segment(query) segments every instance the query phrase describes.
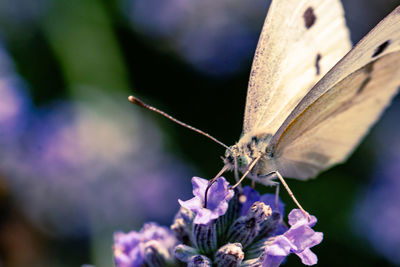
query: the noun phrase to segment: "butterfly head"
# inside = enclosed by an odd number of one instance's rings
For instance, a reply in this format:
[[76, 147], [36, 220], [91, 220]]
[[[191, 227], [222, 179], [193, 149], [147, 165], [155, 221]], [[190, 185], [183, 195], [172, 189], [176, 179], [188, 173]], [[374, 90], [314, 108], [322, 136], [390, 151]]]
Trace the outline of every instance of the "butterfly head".
[[268, 156], [268, 152], [267, 152], [272, 135], [268, 134], [261, 134], [253, 135], [249, 134], [244, 136], [240, 139], [238, 143], [230, 147], [226, 150], [224, 159], [224, 164], [231, 170], [235, 168], [235, 164], [238, 169], [242, 171], [246, 170], [251, 162], [260, 155], [264, 155]]
[[248, 164], [248, 157], [242, 153], [238, 145], [239, 144], [237, 144], [230, 147], [225, 151], [225, 155], [223, 159], [225, 166], [227, 166], [229, 170], [231, 170], [235, 168], [235, 163], [239, 169], [245, 168]]

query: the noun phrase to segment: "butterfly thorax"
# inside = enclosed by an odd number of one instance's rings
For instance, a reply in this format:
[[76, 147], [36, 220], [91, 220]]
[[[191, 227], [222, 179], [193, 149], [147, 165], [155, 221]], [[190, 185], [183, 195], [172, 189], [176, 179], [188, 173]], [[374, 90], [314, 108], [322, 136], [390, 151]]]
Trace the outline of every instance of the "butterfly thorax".
[[256, 134], [249, 132], [241, 137], [238, 143], [237, 143], [226, 150], [225, 155], [224, 162], [231, 170], [235, 168], [235, 158], [238, 170], [243, 173], [246, 172], [253, 160], [261, 156], [256, 165], [252, 169], [248, 176], [256, 179], [266, 174], [267, 174], [268, 170], [274, 169], [271, 165], [273, 157], [270, 147], [270, 142], [272, 138], [272, 135], [263, 133], [261, 134]]

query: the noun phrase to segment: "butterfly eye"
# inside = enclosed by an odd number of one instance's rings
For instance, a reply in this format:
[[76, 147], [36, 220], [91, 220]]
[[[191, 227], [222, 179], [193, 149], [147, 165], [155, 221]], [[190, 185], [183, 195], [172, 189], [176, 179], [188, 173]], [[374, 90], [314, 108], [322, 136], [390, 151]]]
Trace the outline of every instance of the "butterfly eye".
[[241, 168], [245, 167], [249, 164], [247, 164], [247, 159], [243, 156], [239, 156], [237, 159], [238, 167]]
[[234, 163], [234, 159], [232, 155], [227, 152], [226, 154], [225, 152], [225, 158], [224, 160], [225, 162], [233, 165]]

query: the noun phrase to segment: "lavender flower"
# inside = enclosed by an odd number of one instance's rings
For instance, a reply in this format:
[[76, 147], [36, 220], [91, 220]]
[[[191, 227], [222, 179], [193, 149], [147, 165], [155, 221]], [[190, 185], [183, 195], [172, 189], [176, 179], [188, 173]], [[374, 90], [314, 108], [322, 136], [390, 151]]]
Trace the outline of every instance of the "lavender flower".
[[[12, 147], [19, 139], [25, 128], [30, 116], [31, 107], [32, 105], [29, 99], [24, 81], [15, 72], [13, 63], [0, 40], [0, 140], [1, 152], [6, 155], [8, 154], [5, 150]], [[4, 162], [6, 157], [2, 156], [2, 162]]]
[[[190, 187], [176, 181], [185, 177], [186, 169], [177, 159], [162, 150], [162, 139], [154, 125], [142, 119], [138, 114], [125, 111], [126, 117], [120, 115], [121, 107], [116, 108], [114, 100], [104, 100], [106, 96], [98, 93], [98, 106], [87, 106], [78, 101], [59, 103], [35, 110], [20, 138], [3, 145], [4, 138], [0, 139], [1, 155], [5, 155], [1, 161], [0, 166], [14, 196], [21, 204], [27, 217], [41, 230], [48, 234], [60, 236], [84, 236], [93, 229], [100, 229], [141, 225], [144, 219], [160, 219], [173, 216], [176, 211], [175, 205], [162, 205], [158, 203], [172, 203], [179, 197], [190, 196]], [[0, 106], [0, 126], [9, 125], [8, 120], [3, 120]], [[129, 119], [141, 123], [135, 124], [126, 124]], [[144, 135], [151, 140], [151, 144], [144, 141]], [[7, 130], [12, 127], [2, 127]], [[151, 162], [145, 159], [152, 158]], [[1, 128], [0, 135], [4, 133]]]
[[141, 266], [145, 264], [152, 266], [163, 266], [168, 262], [172, 262], [171, 253], [177, 241], [172, 233], [168, 228], [159, 226], [154, 223], [146, 223], [140, 231], [138, 232], [133, 231], [126, 234], [122, 232], [118, 232], [114, 234], [114, 245], [113, 247], [115, 264], [119, 267], [132, 267]]
[[[369, 245], [371, 249], [377, 252], [396, 266], [400, 266], [400, 255], [399, 251], [400, 245], [400, 211], [399, 207], [400, 199], [400, 163], [400, 140], [398, 135], [394, 134], [400, 130], [400, 126], [397, 122], [400, 115], [400, 105], [395, 105], [386, 113], [383, 119], [376, 128], [376, 134], [372, 135], [372, 141], [375, 137], [375, 143], [371, 146], [381, 149], [377, 152], [380, 156], [372, 168], [370, 181], [365, 183], [363, 188], [358, 193], [357, 200], [353, 208], [353, 216], [349, 219], [352, 223], [353, 230], [365, 241], [365, 245]], [[374, 216], [370, 214], [378, 214]]]
[[300, 209], [294, 209], [289, 214], [289, 223], [291, 226], [283, 235], [279, 235], [270, 239], [271, 243], [266, 246], [265, 250], [266, 256], [264, 260], [265, 266], [278, 266], [290, 253], [294, 253], [301, 258], [303, 264], [308, 265], [313, 265], [317, 263], [317, 256], [309, 249], [312, 247], [320, 243], [323, 238], [323, 234], [320, 232], [316, 232], [310, 227], [314, 226], [317, 220], [314, 216], [307, 217]]
[[[317, 263], [317, 256], [309, 249], [322, 241], [323, 234], [312, 229], [317, 220], [314, 216], [309, 216], [296, 209], [292, 210], [288, 217], [289, 229], [283, 221], [283, 203], [279, 201], [276, 209], [275, 196], [270, 194], [260, 196], [258, 192], [249, 187], [244, 187], [242, 191], [228, 189], [229, 183], [221, 176], [214, 185], [210, 188], [208, 198], [209, 204], [207, 208], [203, 207], [205, 190], [209, 181], [194, 176], [192, 180], [194, 198], [187, 201], [179, 201], [181, 207], [175, 218], [171, 228], [178, 242], [174, 249], [174, 253], [170, 254], [172, 242], [167, 245], [159, 243], [158, 237], [151, 234], [144, 235], [144, 229], [138, 233], [134, 232], [127, 245], [121, 246], [127, 249], [116, 258], [116, 267], [132, 267], [132, 263], [141, 264], [145, 263], [151, 266], [165, 266], [173, 262], [177, 265], [198, 266], [276, 267], [280, 265], [289, 254], [293, 253], [300, 257], [304, 265], [312, 265]], [[121, 240], [115, 242], [124, 244]], [[130, 265], [123, 265], [127, 261]]]
[[207, 208], [204, 207], [204, 203], [205, 192], [208, 185], [208, 180], [203, 179], [198, 177], [192, 177], [193, 192], [194, 198], [186, 201], [178, 200], [180, 205], [185, 208], [197, 214], [194, 219], [194, 224], [206, 224], [222, 215], [227, 211], [228, 207], [228, 201], [233, 197], [234, 193], [232, 190], [228, 190], [229, 183], [224, 179], [226, 178], [220, 177], [210, 188], [208, 195], [207, 204]]

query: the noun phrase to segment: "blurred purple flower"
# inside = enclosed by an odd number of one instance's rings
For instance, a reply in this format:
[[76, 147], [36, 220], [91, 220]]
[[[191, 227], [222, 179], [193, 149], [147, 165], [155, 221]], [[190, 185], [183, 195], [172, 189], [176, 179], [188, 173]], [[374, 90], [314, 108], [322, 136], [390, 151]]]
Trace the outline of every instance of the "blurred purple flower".
[[246, 3], [236, 0], [230, 0], [214, 1], [210, 0], [196, 1], [174, 0], [163, 1], [149, 0], [121, 0], [124, 12], [130, 12], [126, 15], [131, 19], [134, 28], [145, 34], [155, 37], [164, 47], [170, 48], [199, 70], [207, 74], [214, 75], [231, 74], [247, 66], [247, 63], [251, 57], [258, 38], [259, 30], [267, 10], [267, 5], [264, 1], [258, 0]]
[[10, 145], [9, 142], [15, 142], [25, 128], [28, 120], [29, 120], [29, 110], [31, 105], [28, 101], [28, 97], [24, 91], [24, 87], [21, 81], [16, 77], [7, 76], [9, 77], [0, 77], [0, 143], [3, 143], [5, 145]]
[[[175, 212], [175, 202], [178, 197], [189, 197], [189, 186], [178, 182], [186, 176], [187, 168], [178, 160], [164, 151], [161, 134], [155, 126], [130, 109], [125, 96], [115, 96], [111, 98], [97, 91], [90, 97], [96, 105], [85, 102], [58, 102], [34, 110], [28, 95], [24, 92], [25, 86], [15, 72], [12, 61], [0, 43], [0, 163], [1, 175], [14, 199], [23, 209], [28, 218], [42, 231], [54, 236], [84, 236], [95, 231], [107, 229], [124, 228], [152, 219], [168, 221]], [[159, 202], [172, 204], [160, 205]], [[126, 107], [119, 104], [126, 103]]]
[[308, 265], [313, 265], [317, 263], [317, 256], [309, 249], [312, 247], [320, 243], [323, 238], [323, 233], [314, 231], [311, 227], [314, 226], [317, 220], [314, 216], [307, 217], [300, 209], [294, 209], [288, 214], [290, 228], [284, 234], [272, 237], [270, 241], [272, 241], [265, 249], [266, 256], [264, 260], [263, 266], [268, 267], [279, 266], [284, 259], [291, 253], [294, 253], [301, 258], [303, 264]]
[[13, 64], [11, 60], [0, 42], [0, 145], [3, 145], [2, 149], [4, 152], [6, 146], [11, 146], [19, 139], [21, 134], [26, 126], [27, 122], [30, 118], [29, 113], [31, 108], [31, 104], [25, 91], [25, 86], [22, 81], [15, 72]]
[[390, 109], [388, 109], [385, 115], [377, 126], [371, 138], [374, 143], [372, 147], [378, 159], [371, 172], [371, 181], [365, 184], [363, 190], [359, 192], [352, 217], [351, 222], [357, 221], [357, 224], [352, 224], [355, 232], [361, 237], [366, 240], [374, 250], [396, 265], [400, 265], [400, 256], [399, 252], [400, 244], [400, 178], [400, 139], [398, 133], [400, 129], [398, 121], [400, 114], [400, 106], [394, 102]]
[[[147, 219], [169, 220], [175, 211], [173, 204], [178, 197], [187, 197], [190, 189], [178, 181], [185, 177], [186, 169], [178, 160], [163, 151], [161, 137], [155, 126], [129, 110], [121, 111], [125, 108], [101, 97], [97, 94], [97, 105], [93, 106], [77, 102], [73, 103], [56, 103], [52, 106], [36, 111], [36, 118], [30, 122], [30, 127], [22, 139], [7, 153], [7, 162], [2, 167], [11, 189], [30, 219], [41, 229], [51, 235], [72, 236], [86, 235], [91, 227], [98, 229], [111, 228], [125, 228], [129, 225], [140, 224]], [[121, 97], [116, 99], [120, 104], [126, 101], [125, 97]], [[172, 204], [160, 206], [159, 202]], [[137, 123], [128, 124], [129, 120]]]
[[224, 215], [228, 208], [228, 201], [232, 198], [234, 194], [233, 190], [229, 190], [228, 187], [229, 183], [222, 177], [218, 178], [218, 179], [210, 188], [208, 193], [207, 204], [207, 208], [204, 207], [204, 202], [205, 192], [208, 185], [208, 180], [203, 179], [198, 177], [193, 177], [192, 180], [193, 189], [193, 193], [194, 197], [191, 199], [186, 201], [178, 200], [181, 206], [195, 213], [196, 215], [194, 219], [194, 224], [207, 224], [212, 220], [216, 219], [220, 216]]
[[116, 267], [137, 267], [149, 264], [148, 261], [158, 257], [167, 261], [171, 259], [172, 250], [176, 244], [177, 241], [171, 231], [165, 227], [159, 226], [155, 223], [146, 223], [139, 232], [133, 231], [126, 234], [122, 232], [116, 232], [114, 235], [114, 243], [113, 250]]

